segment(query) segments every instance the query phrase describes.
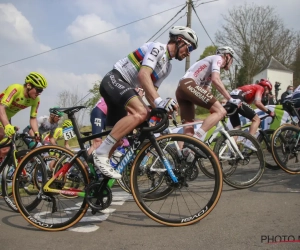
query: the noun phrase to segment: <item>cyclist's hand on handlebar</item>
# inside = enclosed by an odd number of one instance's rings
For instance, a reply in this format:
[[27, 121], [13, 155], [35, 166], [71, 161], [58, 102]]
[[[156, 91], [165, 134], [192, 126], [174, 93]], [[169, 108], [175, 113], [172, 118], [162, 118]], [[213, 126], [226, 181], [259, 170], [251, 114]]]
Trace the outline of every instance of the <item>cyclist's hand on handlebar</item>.
[[4, 130], [5, 134], [9, 137], [13, 136], [16, 132], [16, 130], [14, 126], [10, 124], [7, 124], [4, 128]]
[[268, 114], [273, 118], [275, 117], [275, 112], [272, 111], [268, 109], [266, 112]]
[[35, 132], [34, 135], [35, 133], [35, 140], [39, 142], [41, 141], [40, 135], [39, 132]]
[[160, 98], [156, 98], [155, 101], [154, 101], [157, 108], [161, 108], [166, 110], [168, 112], [172, 112], [178, 109], [178, 105], [176, 101], [175, 100], [171, 98], [166, 98], [168, 99], [164, 100], [163, 99], [159, 97]]

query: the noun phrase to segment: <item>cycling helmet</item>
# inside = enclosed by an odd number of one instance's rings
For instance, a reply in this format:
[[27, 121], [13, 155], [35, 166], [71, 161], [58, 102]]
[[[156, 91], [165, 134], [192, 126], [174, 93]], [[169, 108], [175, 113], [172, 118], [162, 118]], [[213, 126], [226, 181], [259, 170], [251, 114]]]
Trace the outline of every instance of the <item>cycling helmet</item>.
[[62, 125], [63, 128], [72, 127], [73, 126], [71, 121], [69, 120], [65, 120]]
[[45, 78], [40, 74], [36, 72], [30, 72], [30, 74], [26, 77], [25, 82], [25, 83], [29, 83], [36, 87], [40, 88], [44, 88], [43, 89], [47, 87], [47, 82]]
[[270, 81], [265, 79], [261, 79], [259, 83], [257, 84], [264, 87], [268, 87], [269, 91], [272, 91], [272, 85]]
[[57, 110], [57, 108], [61, 108], [59, 106], [55, 106], [55, 107], [49, 109], [50, 114], [53, 114], [58, 116], [61, 117], [63, 116], [63, 112]]
[[174, 26], [170, 29], [169, 33], [170, 37], [173, 36], [178, 36], [183, 38], [190, 42], [193, 45], [194, 49], [197, 49], [198, 45], [198, 38], [195, 32], [195, 31], [188, 27], [182, 26]]
[[234, 51], [231, 47], [227, 46], [221, 46], [223, 47], [219, 47], [216, 52], [217, 56], [219, 54], [229, 54], [233, 57], [235, 56], [235, 52]]

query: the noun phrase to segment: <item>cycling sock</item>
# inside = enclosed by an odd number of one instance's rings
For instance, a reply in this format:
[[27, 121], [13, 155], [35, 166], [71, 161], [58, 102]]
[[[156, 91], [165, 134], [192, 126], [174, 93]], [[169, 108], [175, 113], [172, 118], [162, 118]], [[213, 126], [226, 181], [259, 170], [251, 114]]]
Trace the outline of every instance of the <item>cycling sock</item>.
[[202, 138], [206, 132], [200, 127], [196, 132], [195, 131], [194, 137], [200, 140]]
[[109, 134], [105, 139], [101, 145], [95, 150], [97, 155], [108, 155], [111, 149], [115, 144], [118, 141]]

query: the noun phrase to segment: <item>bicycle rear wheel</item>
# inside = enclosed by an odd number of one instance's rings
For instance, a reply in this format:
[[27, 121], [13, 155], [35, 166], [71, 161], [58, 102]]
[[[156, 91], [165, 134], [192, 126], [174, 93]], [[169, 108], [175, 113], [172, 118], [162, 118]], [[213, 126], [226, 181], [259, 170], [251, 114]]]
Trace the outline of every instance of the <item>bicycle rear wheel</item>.
[[[243, 160], [240, 155], [235, 150], [228, 147], [228, 139], [223, 135], [218, 139], [214, 148], [214, 152], [218, 155], [222, 168], [223, 174], [223, 178], [224, 182], [230, 186], [238, 189], [242, 189], [251, 187], [255, 185], [261, 178], [264, 172], [265, 162], [263, 153], [260, 145], [256, 139], [251, 135], [244, 131], [238, 130], [226, 131], [229, 133], [230, 137], [234, 137], [240, 152], [244, 158]], [[256, 149], [256, 151], [249, 148], [245, 147], [245, 144], [248, 139]]]
[[300, 174], [300, 168], [299, 159], [300, 145], [299, 140], [300, 128], [296, 126], [292, 125], [283, 125], [276, 130], [273, 135], [271, 143], [271, 148], [274, 159], [280, 168], [286, 172], [290, 174]]
[[[64, 174], [60, 175], [58, 173], [49, 179], [47, 172], [47, 164], [54, 160], [57, 161], [62, 157], [69, 159], [73, 158], [74, 154], [70, 151], [64, 148], [52, 145], [50, 146], [45, 146], [35, 149], [25, 156], [17, 168], [14, 176], [13, 185], [13, 193], [16, 204], [22, 216], [32, 225], [40, 229], [50, 231], [57, 231], [66, 229], [77, 223], [84, 215], [88, 209], [88, 205], [85, 196], [85, 188], [88, 183], [88, 175], [85, 168], [80, 160], [77, 157], [71, 167], [76, 170], [79, 185], [75, 188], [71, 188], [71, 182], [68, 177], [68, 171]], [[30, 191], [31, 195], [26, 192], [23, 192], [23, 187], [27, 182], [31, 181], [29, 177], [24, 178], [23, 174], [27, 164], [33, 161], [37, 163], [35, 170], [38, 182]], [[72, 199], [60, 195], [61, 193], [70, 196], [76, 196]], [[32, 204], [33, 202], [35, 206], [28, 209], [28, 204]], [[45, 185], [51, 181], [51, 184], [46, 189]]]
[[[149, 142], [143, 147], [138, 154], [133, 164], [131, 172], [131, 188], [133, 197], [141, 210], [150, 218], [162, 224], [170, 226], [182, 226], [194, 224], [208, 215], [216, 205], [220, 197], [222, 190], [222, 172], [217, 158], [213, 152], [205, 144], [194, 138], [186, 135], [174, 134], [169, 134], [157, 138], [156, 140], [160, 148], [169, 147], [176, 149], [175, 144], [181, 142], [187, 147], [194, 156], [194, 160], [189, 162], [184, 158], [177, 157], [172, 161], [168, 161], [174, 173], [178, 180], [178, 183], [174, 183], [163, 165], [156, 168], [152, 168], [152, 170], [164, 175], [164, 180], [161, 186], [153, 192], [144, 192], [149, 189], [152, 184], [146, 173], [141, 174], [140, 168], [140, 164], [146, 154], [150, 151], [154, 152], [154, 146]], [[199, 167], [197, 164], [199, 158], [204, 156], [209, 159], [214, 176], [212, 179], [198, 171]], [[166, 162], [166, 159], [161, 159], [162, 162]], [[197, 168], [196, 174], [193, 169]], [[161, 187], [164, 191], [162, 192]]]

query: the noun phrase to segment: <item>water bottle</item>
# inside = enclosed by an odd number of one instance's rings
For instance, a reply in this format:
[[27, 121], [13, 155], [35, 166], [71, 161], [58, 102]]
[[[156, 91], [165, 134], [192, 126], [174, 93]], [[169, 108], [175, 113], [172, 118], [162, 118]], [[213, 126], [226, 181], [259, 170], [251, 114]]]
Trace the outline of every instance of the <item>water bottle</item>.
[[118, 165], [122, 158], [122, 157], [125, 153], [125, 149], [122, 147], [118, 147], [114, 152], [111, 158], [110, 159], [110, 163], [112, 167], [116, 169]]
[[189, 162], [193, 162], [194, 158], [194, 156], [190, 151], [190, 149], [186, 148], [185, 147], [182, 151], [184, 157], [186, 157], [186, 161]]

